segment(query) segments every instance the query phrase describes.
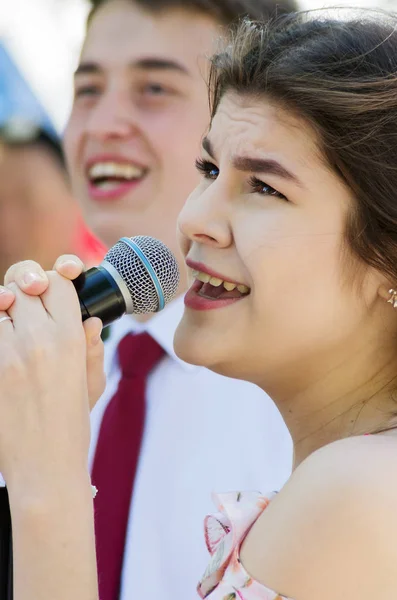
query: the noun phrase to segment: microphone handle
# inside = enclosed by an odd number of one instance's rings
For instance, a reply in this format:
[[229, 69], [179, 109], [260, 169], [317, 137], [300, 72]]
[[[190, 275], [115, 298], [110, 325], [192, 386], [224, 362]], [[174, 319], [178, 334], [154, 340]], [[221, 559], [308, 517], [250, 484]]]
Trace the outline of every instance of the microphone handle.
[[98, 317], [102, 320], [104, 328], [122, 316], [126, 313], [126, 305], [122, 294], [116, 282], [107, 271], [100, 267], [94, 267], [83, 273], [76, 279], [73, 282], [79, 298], [82, 317], [83, 321], [94, 316]]

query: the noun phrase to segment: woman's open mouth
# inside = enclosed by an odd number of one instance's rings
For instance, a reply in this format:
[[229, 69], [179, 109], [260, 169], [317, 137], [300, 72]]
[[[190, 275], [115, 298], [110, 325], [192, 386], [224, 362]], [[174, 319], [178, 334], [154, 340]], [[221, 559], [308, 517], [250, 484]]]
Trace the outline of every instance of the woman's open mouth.
[[217, 277], [213, 277], [206, 272], [193, 270], [193, 275], [195, 279], [194, 283], [188, 291], [185, 297], [185, 305], [190, 308], [197, 310], [209, 310], [217, 308], [221, 308], [242, 299], [250, 294], [250, 288], [245, 285], [226, 281]]

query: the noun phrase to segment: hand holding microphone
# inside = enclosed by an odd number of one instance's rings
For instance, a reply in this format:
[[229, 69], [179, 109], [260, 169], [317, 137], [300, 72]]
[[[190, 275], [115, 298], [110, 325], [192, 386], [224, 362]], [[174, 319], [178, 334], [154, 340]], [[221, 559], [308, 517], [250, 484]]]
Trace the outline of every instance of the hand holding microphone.
[[[138, 236], [134, 238], [123, 238], [110, 249], [101, 265], [83, 273], [84, 265], [78, 257], [69, 255], [62, 256], [57, 261], [53, 269], [62, 277], [73, 281], [79, 299], [86, 339], [86, 348], [88, 388], [91, 408], [103, 391], [105, 382], [103, 372], [103, 347], [100, 337], [101, 329], [126, 313], [139, 314], [159, 311], [172, 299], [177, 290], [179, 282], [179, 272], [176, 260], [170, 251], [162, 242], [148, 236]], [[40, 296], [47, 293], [50, 278], [54, 278], [55, 272], [47, 273], [34, 261], [25, 261], [12, 266], [7, 272], [5, 279], [5, 286], [14, 283], [28, 296]], [[7, 311], [11, 307], [15, 297], [10, 289], [4, 287], [0, 296], [0, 311]]]
[[[8, 269], [5, 278], [5, 287], [0, 287], [0, 314], [10, 314], [18, 291], [23, 292], [27, 306], [39, 296], [43, 303], [49, 294], [56, 293], [54, 288], [58, 288], [62, 279], [74, 280], [84, 271], [84, 265], [78, 257], [70, 255], [65, 255], [56, 260], [53, 272], [45, 272], [39, 264], [33, 261], [26, 261], [15, 264]], [[102, 324], [100, 318], [90, 318], [83, 323], [83, 331], [85, 335], [86, 349], [85, 353], [88, 395], [90, 408], [94, 406], [104, 390], [105, 384], [105, 378], [103, 365], [104, 349], [101, 338]], [[65, 311], [70, 311], [70, 305], [66, 297], [61, 297], [61, 308]], [[5, 323], [0, 323], [0, 340], [5, 331], [2, 327]], [[74, 299], [78, 302], [75, 291], [72, 289]]]
[[[103, 326], [108, 325], [126, 313], [131, 314], [145, 314], [160, 311], [175, 296], [179, 283], [179, 271], [176, 259], [168, 248], [162, 242], [148, 236], [137, 236], [132, 238], [122, 237], [107, 253], [102, 264], [83, 273], [83, 264], [77, 257], [67, 256], [59, 258], [54, 268], [67, 279], [74, 280], [74, 284], [79, 297], [83, 321], [95, 316], [101, 319]], [[46, 274], [40, 266], [32, 261], [26, 261], [12, 266], [6, 273], [5, 286], [14, 280], [25, 293], [31, 295], [40, 295], [46, 290], [48, 279]], [[6, 300], [0, 298], [0, 310], [7, 310]]]
[[[123, 238], [109, 251], [101, 265], [83, 274], [83, 264], [75, 257], [68, 256], [60, 258], [55, 265], [55, 271], [45, 273], [37, 263], [27, 261], [13, 266], [7, 273], [4, 291], [0, 296], [0, 441], [0, 469], [5, 475], [17, 472], [25, 483], [28, 471], [40, 477], [38, 465], [48, 462], [76, 466], [75, 455], [85, 461], [89, 438], [88, 399], [92, 405], [102, 392], [104, 384], [103, 365], [103, 345], [100, 339], [102, 323], [108, 324], [126, 313], [154, 312], [164, 307], [178, 289], [179, 275], [176, 260], [161, 242], [143, 236], [136, 238]], [[9, 462], [11, 456], [15, 456], [20, 468]], [[50, 456], [46, 456], [46, 450], [50, 449]]]
[[[0, 286], [0, 471], [4, 476], [9, 492], [1, 497], [10, 500], [13, 528], [12, 542], [15, 559], [15, 571], [25, 575], [16, 579], [15, 596], [27, 595], [19, 586], [30, 588], [28, 571], [34, 557], [45, 544], [51, 566], [51, 557], [65, 564], [84, 565], [81, 578], [92, 591], [96, 586], [92, 492], [87, 464], [90, 433], [89, 404], [94, 404], [104, 388], [102, 324], [108, 324], [125, 313], [140, 313], [160, 310], [178, 288], [178, 272], [175, 259], [161, 243], [149, 238], [123, 239], [111, 249], [101, 265], [84, 273], [82, 264], [77, 257], [65, 256], [58, 260], [53, 271], [47, 273], [36, 263], [29, 261], [12, 266], [6, 277], [6, 287]], [[9, 561], [10, 529], [8, 510], [2, 505], [5, 512], [0, 535], [3, 554], [0, 563], [0, 576], [3, 594], [12, 597], [12, 567]], [[36, 584], [36, 594], [49, 596], [48, 589], [56, 591], [56, 575], [47, 586], [46, 576]]]

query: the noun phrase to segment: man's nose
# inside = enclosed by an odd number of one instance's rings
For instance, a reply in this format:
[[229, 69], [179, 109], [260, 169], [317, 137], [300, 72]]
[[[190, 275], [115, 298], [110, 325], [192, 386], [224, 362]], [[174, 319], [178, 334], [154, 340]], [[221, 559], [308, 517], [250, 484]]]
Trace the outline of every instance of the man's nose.
[[137, 130], [136, 118], [134, 121], [134, 108], [126, 105], [126, 101], [121, 92], [109, 92], [101, 96], [93, 108], [87, 120], [86, 130], [89, 135], [102, 140], [128, 137], [134, 134]]

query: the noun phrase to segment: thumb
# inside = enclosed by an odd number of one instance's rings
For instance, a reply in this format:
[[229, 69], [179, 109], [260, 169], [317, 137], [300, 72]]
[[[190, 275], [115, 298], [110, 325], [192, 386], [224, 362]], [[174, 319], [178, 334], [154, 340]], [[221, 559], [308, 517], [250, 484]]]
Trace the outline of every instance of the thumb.
[[106, 383], [106, 379], [104, 371], [104, 344], [101, 338], [102, 326], [102, 321], [96, 317], [91, 317], [83, 323], [86, 339], [87, 380], [90, 408], [92, 409], [104, 391]]

